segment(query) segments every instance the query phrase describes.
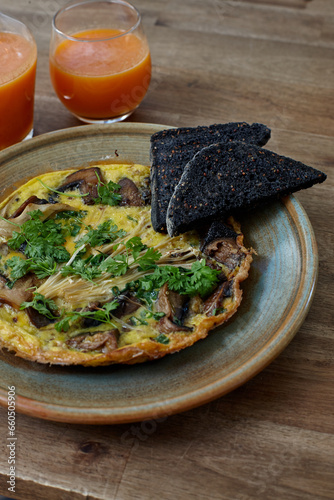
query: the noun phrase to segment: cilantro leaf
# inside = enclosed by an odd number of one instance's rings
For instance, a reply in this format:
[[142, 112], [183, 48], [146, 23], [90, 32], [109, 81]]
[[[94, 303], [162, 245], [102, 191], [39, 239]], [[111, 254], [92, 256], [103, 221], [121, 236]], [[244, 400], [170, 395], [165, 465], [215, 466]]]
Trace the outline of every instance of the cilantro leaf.
[[24, 234], [21, 233], [16, 231], [13, 231], [12, 236], [8, 241], [8, 244], [12, 249], [17, 250], [25, 243], [26, 243], [26, 239], [24, 235]]

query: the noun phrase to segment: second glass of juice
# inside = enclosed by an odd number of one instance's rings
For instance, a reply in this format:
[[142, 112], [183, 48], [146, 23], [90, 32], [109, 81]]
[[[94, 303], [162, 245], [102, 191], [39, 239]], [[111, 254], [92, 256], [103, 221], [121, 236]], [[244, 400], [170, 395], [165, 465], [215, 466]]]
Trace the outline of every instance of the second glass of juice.
[[142, 28], [140, 13], [130, 4], [122, 0], [105, 0], [103, 1], [83, 1], [70, 4], [58, 11], [53, 20], [50, 48], [50, 74], [52, 83], [57, 95], [66, 108], [81, 120], [88, 123], [111, 123], [125, 119], [136, 109], [146, 94], [151, 78], [151, 62], [148, 44]]
[[23, 23], [0, 12], [0, 150], [33, 136], [34, 96], [37, 56], [37, 49], [35, 41], [32, 35], [28, 29]]

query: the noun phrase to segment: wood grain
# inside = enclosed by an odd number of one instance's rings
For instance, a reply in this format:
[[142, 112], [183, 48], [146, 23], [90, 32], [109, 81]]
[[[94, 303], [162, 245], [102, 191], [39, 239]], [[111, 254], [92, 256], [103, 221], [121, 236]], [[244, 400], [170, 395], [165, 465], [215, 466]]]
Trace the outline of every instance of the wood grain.
[[[319, 248], [319, 279], [313, 303], [307, 318], [292, 343], [270, 366], [242, 387], [222, 398], [196, 409], [164, 419], [121, 426], [75, 426], [44, 421], [17, 414], [17, 480], [14, 498], [28, 500], [153, 500], [157, 499], [228, 500], [334, 500], [334, 370], [333, 309], [334, 255], [333, 194], [334, 152], [333, 146], [334, 126], [334, 3], [330, 0], [172, 0], [167, 1], [135, 0], [135, 4], [142, 14], [154, 62], [153, 78], [149, 93], [130, 121], [157, 123], [179, 126], [231, 121], [263, 122], [273, 130], [268, 148], [303, 161], [329, 174], [326, 182], [298, 195], [313, 225]], [[48, 73], [48, 48], [52, 16], [65, 0], [16, 0], [10, 3], [0, 0], [0, 10], [27, 23], [36, 37], [39, 54], [36, 88], [35, 135], [80, 124], [58, 101], [51, 86]], [[8, 496], [7, 429], [7, 411], [0, 408], [0, 493]]]

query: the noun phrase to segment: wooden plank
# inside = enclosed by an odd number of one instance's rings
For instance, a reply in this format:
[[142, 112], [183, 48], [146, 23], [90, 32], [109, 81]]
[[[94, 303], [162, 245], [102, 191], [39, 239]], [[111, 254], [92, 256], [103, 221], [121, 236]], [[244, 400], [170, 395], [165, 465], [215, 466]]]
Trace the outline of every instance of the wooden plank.
[[[17, 479], [15, 497], [19, 500], [167, 500], [171, 498], [199, 500], [333, 500], [334, 445], [333, 390], [334, 378], [333, 309], [334, 253], [333, 194], [334, 184], [333, 116], [334, 4], [331, 0], [192, 0], [161, 2], [150, 0], [133, 0], [142, 13], [154, 64], [151, 87], [145, 100], [132, 116], [131, 121], [191, 126], [229, 121], [261, 121], [271, 127], [272, 133], [268, 148], [323, 170], [329, 175], [326, 183], [297, 194], [312, 223], [319, 247], [319, 277], [315, 296], [306, 320], [291, 343], [271, 365], [243, 386], [226, 396], [194, 410], [159, 421], [113, 426], [78, 426], [44, 421], [17, 414]], [[48, 50], [52, 15], [68, 0], [16, 0], [10, 3], [0, 0], [0, 9], [26, 22], [34, 33], [39, 51], [35, 113], [35, 133], [39, 134], [80, 124], [56, 99], [50, 82], [48, 70]], [[8, 451], [6, 447], [7, 412], [0, 408], [0, 493], [8, 495]]]

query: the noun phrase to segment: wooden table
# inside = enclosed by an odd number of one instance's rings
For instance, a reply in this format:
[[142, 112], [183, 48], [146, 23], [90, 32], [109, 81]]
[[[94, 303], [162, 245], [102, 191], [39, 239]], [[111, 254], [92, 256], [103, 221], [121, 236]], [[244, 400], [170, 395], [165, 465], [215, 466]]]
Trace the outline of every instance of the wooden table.
[[[133, 500], [180, 499], [203, 500], [317, 500], [334, 499], [334, 373], [333, 369], [334, 331], [333, 283], [334, 277], [334, 222], [333, 218], [334, 130], [334, 2], [330, 0], [168, 0], [135, 0], [135, 4], [141, 12], [152, 52], [154, 68], [152, 85], [146, 99], [129, 120], [182, 126], [234, 121], [263, 122], [273, 130], [269, 149], [302, 161], [326, 172], [329, 176], [325, 183], [298, 194], [315, 230], [319, 248], [319, 279], [312, 307], [302, 327], [286, 350], [268, 367], [245, 385], [224, 397], [196, 409], [169, 417], [152, 428], [143, 423], [97, 427], [54, 423], [17, 414], [17, 476], [15, 498], [25, 500]], [[48, 48], [51, 18], [55, 11], [64, 4], [64, 0], [17, 0], [10, 2], [0, 0], [0, 10], [27, 23], [35, 35], [39, 53], [35, 115], [35, 135], [80, 124], [62, 106], [53, 92], [48, 75]], [[0, 460], [0, 493], [7, 495], [7, 453], [3, 438]], [[1, 436], [7, 433], [7, 411], [0, 409]]]

